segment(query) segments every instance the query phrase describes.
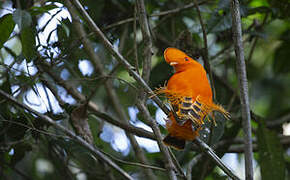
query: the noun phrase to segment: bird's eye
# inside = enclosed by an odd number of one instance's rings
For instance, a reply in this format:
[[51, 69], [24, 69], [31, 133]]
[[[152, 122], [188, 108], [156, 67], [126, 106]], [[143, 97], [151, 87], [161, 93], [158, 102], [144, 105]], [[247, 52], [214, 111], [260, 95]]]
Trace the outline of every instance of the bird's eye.
[[185, 61], [189, 61], [190, 60], [186, 57], [185, 56]]

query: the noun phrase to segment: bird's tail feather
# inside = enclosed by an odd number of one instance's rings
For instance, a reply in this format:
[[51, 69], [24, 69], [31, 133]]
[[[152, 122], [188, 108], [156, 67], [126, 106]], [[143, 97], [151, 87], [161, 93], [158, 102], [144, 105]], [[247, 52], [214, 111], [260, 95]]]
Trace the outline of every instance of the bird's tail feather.
[[171, 135], [172, 134], [168, 134], [163, 140], [163, 142], [166, 144], [164, 145], [171, 146], [176, 149], [179, 150], [180, 150], [184, 149], [185, 145], [185, 141], [184, 139], [180, 139]]

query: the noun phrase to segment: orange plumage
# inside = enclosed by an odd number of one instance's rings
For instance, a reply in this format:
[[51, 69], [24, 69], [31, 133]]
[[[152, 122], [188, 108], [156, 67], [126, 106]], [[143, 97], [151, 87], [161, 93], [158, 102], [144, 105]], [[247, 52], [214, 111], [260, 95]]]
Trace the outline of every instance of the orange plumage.
[[169, 135], [164, 140], [165, 144], [173, 146], [179, 149], [183, 149], [186, 140], [194, 140], [200, 130], [206, 116], [214, 111], [219, 111], [227, 118], [229, 117], [229, 113], [221, 106], [215, 104], [212, 100], [212, 92], [209, 81], [207, 78], [206, 72], [202, 65], [178, 49], [174, 48], [167, 48], [164, 52], [165, 61], [169, 64], [174, 67], [175, 71], [174, 75], [171, 76], [166, 86], [158, 89], [154, 92], [158, 94], [165, 94], [172, 107], [172, 113], [168, 117], [166, 125]]
[[187, 120], [181, 125], [178, 124], [175, 117], [173, 112], [171, 112], [166, 120], [166, 129], [167, 129], [169, 133], [163, 140], [164, 143], [169, 146], [173, 146], [175, 148], [179, 150], [184, 149], [186, 140], [191, 141], [193, 141], [199, 134], [200, 129], [201, 131], [201, 126], [197, 127], [193, 126], [192, 122], [191, 120]]

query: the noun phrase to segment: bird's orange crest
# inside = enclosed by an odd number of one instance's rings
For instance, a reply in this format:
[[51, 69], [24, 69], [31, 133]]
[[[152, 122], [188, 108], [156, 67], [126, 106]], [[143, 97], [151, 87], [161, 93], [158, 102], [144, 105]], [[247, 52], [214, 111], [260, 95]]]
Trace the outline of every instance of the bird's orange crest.
[[164, 52], [164, 58], [166, 62], [172, 66], [176, 66], [188, 64], [195, 64], [199, 63], [197, 62], [182, 51], [176, 48], [168, 47]]

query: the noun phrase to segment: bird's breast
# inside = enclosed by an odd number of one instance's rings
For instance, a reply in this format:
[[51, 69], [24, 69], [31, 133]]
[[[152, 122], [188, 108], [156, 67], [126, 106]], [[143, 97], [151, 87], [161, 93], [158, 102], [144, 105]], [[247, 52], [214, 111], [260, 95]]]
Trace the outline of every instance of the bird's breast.
[[190, 69], [190, 70], [179, 72], [174, 74], [169, 80], [167, 84], [167, 89], [170, 91], [182, 96], [186, 96], [190, 97], [195, 98], [198, 96], [202, 96], [207, 99], [211, 99], [212, 98], [212, 94], [210, 85], [206, 75], [205, 71], [199, 71], [195, 69]]

